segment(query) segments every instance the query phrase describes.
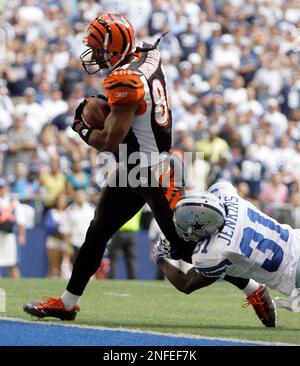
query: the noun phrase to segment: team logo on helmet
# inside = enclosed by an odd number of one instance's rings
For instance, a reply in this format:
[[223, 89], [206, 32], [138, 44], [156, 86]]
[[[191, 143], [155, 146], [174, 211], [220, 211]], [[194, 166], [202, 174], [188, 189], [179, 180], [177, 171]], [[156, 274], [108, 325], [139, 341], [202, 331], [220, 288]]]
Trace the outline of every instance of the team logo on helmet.
[[224, 207], [218, 199], [213, 195], [207, 192], [201, 193], [183, 197], [182, 199], [178, 201], [175, 207], [174, 216], [173, 218], [176, 230], [180, 237], [187, 241], [197, 242], [218, 232], [224, 224], [226, 215]]

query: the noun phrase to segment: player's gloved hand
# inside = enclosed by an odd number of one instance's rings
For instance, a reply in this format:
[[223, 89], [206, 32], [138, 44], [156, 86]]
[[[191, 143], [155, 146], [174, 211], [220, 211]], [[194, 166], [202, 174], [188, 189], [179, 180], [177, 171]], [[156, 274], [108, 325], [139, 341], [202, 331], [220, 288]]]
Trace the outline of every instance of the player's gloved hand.
[[88, 143], [88, 139], [92, 131], [92, 130], [84, 121], [82, 115], [83, 110], [85, 105], [86, 105], [87, 101], [85, 98], [77, 107], [75, 111], [75, 115], [74, 120], [72, 125], [72, 129], [79, 134], [82, 139], [87, 143]]
[[159, 240], [157, 243], [154, 247], [153, 252], [153, 260], [156, 264], [160, 258], [165, 258], [170, 259], [171, 257], [170, 252], [171, 248], [170, 243], [166, 238], [162, 237], [161, 236]]

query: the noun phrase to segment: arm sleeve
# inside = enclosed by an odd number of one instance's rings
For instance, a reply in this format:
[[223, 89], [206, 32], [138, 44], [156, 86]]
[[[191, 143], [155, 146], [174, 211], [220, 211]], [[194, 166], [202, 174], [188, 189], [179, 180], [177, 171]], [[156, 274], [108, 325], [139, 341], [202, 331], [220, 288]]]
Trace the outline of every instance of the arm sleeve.
[[217, 261], [219, 260], [217, 259], [213, 260], [209, 260], [204, 263], [195, 263], [195, 270], [200, 273], [204, 276], [211, 277], [219, 277], [223, 275], [224, 275], [228, 265], [232, 264], [231, 263], [228, 259], [225, 259], [221, 261]]
[[104, 83], [104, 87], [107, 93], [108, 103], [110, 107], [115, 106], [119, 106], [133, 104], [138, 104], [140, 107], [136, 114], [143, 114], [146, 102], [144, 100], [145, 93], [143, 80], [142, 82], [139, 74], [129, 70], [119, 70], [112, 73], [105, 79]]

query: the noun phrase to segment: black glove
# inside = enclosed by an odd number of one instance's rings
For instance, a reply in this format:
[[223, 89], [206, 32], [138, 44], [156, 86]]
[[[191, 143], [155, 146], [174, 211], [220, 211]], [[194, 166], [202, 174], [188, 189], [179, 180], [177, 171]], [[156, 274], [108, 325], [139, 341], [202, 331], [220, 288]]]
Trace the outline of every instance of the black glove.
[[74, 120], [72, 125], [72, 129], [79, 134], [82, 139], [87, 143], [92, 130], [84, 121], [82, 115], [83, 110], [85, 105], [86, 105], [87, 101], [85, 98], [77, 107], [75, 111], [75, 115]]

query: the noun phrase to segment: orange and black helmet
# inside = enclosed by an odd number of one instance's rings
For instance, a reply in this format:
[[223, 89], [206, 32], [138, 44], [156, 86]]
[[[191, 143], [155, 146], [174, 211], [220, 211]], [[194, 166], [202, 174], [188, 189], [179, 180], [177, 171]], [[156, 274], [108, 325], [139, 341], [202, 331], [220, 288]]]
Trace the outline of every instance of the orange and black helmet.
[[106, 68], [112, 70], [122, 62], [126, 56], [134, 51], [135, 47], [135, 33], [132, 24], [124, 17], [118, 14], [110, 13], [106, 13], [94, 19], [87, 28], [83, 43], [89, 48], [81, 54], [80, 58], [84, 68], [90, 75], [102, 69]]

